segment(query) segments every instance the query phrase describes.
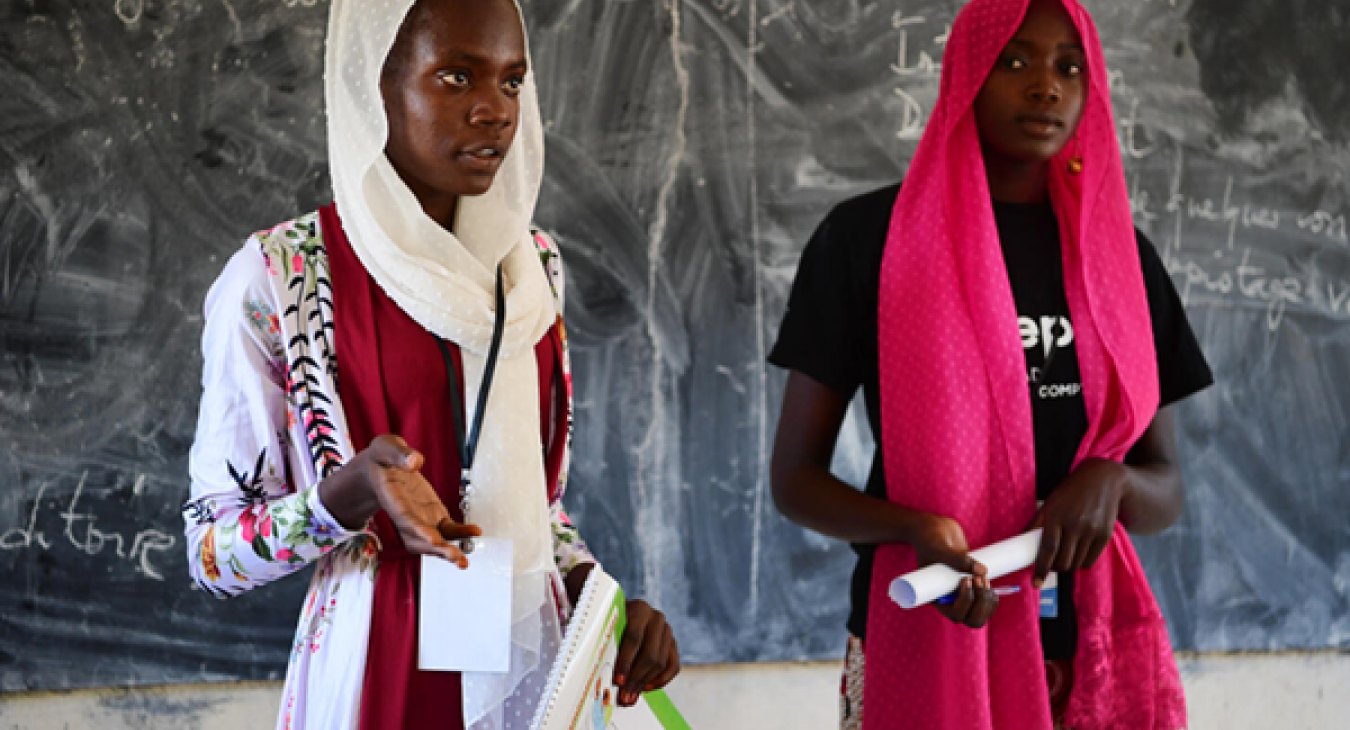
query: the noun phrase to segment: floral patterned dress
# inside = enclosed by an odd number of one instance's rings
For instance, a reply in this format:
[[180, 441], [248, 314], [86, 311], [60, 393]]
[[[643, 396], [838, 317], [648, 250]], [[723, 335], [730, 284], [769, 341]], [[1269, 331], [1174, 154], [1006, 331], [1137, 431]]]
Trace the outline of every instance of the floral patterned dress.
[[[203, 589], [220, 598], [237, 595], [318, 562], [297, 627], [277, 727], [345, 730], [357, 726], [379, 546], [372, 530], [346, 531], [319, 500], [318, 483], [355, 455], [338, 395], [332, 297], [328, 261], [316, 212], [254, 235], [231, 259], [207, 296], [205, 311], [203, 393], [196, 436], [190, 459], [191, 496], [183, 508], [190, 574]], [[551, 506], [555, 561], [564, 575], [577, 565], [595, 561], [560, 504], [567, 478], [566, 453]], [[560, 334], [565, 287], [557, 244], [540, 232], [534, 238], [558, 304]], [[572, 401], [570, 366], [564, 333], [563, 370], [569, 405]]]

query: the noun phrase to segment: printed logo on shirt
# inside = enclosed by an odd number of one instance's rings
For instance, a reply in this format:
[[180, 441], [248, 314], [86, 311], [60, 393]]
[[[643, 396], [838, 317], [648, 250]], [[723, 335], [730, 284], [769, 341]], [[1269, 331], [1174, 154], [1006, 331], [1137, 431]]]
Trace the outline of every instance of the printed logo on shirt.
[[1018, 321], [1023, 347], [1028, 350], [1039, 347], [1042, 351], [1043, 357], [1048, 357], [1052, 349], [1061, 349], [1071, 346], [1074, 341], [1074, 331], [1070, 320], [1066, 317], [1042, 316], [1038, 318], [1019, 316]]
[[1026, 351], [1039, 350], [1042, 365], [1029, 367], [1028, 380], [1032, 385], [1034, 396], [1041, 401], [1081, 397], [1082, 387], [1080, 382], [1064, 383], [1042, 383], [1042, 370], [1052, 351], [1061, 351], [1073, 347], [1075, 336], [1071, 321], [1065, 316], [1019, 316], [1018, 321], [1023, 346]]

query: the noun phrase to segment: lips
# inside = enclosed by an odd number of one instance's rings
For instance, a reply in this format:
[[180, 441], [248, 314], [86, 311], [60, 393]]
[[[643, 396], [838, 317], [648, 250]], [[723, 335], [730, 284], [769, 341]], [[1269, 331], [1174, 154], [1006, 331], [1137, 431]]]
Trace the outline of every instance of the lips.
[[480, 144], [463, 148], [456, 155], [456, 159], [463, 165], [475, 171], [487, 173], [495, 172], [500, 165], [506, 152], [501, 146], [494, 144]]
[[1016, 119], [1018, 125], [1024, 132], [1030, 136], [1042, 139], [1050, 139], [1058, 135], [1064, 128], [1064, 122], [1060, 117], [1045, 113], [1019, 115]]

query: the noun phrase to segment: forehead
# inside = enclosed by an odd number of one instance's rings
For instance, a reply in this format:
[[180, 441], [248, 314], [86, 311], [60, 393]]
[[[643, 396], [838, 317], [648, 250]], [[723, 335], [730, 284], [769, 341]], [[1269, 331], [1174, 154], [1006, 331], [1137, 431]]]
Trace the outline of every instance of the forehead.
[[440, 54], [457, 52], [485, 59], [509, 62], [523, 60], [525, 53], [525, 33], [514, 0], [417, 0], [408, 17], [409, 33], [418, 52]]
[[1015, 35], [1015, 39], [1031, 37], [1059, 42], [1081, 43], [1081, 37], [1068, 11], [1059, 0], [1032, 0], [1021, 25]]

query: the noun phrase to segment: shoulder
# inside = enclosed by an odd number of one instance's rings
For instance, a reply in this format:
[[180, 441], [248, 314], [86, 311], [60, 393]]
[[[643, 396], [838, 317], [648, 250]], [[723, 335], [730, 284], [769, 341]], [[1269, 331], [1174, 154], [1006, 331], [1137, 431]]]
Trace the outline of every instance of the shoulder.
[[803, 252], [800, 270], [815, 270], [828, 277], [845, 277], [852, 284], [874, 286], [879, 272], [895, 203], [901, 184], [894, 184], [849, 198], [833, 207], [818, 226]]
[[296, 259], [321, 249], [321, 239], [318, 232], [317, 213], [311, 213], [254, 234], [231, 257], [207, 294], [204, 308], [208, 333], [245, 324], [265, 339], [278, 334], [277, 323], [279, 277], [286, 277], [305, 263]]
[[856, 263], [870, 269], [874, 261], [879, 266], [889, 230], [893, 210], [901, 186], [897, 183], [849, 198], [833, 207], [817, 229], [809, 246], [813, 248], [829, 250], [834, 256], [841, 253]]
[[849, 198], [836, 205], [826, 217], [826, 221], [837, 224], [872, 225], [889, 223], [901, 186], [901, 182], [890, 185]]
[[532, 226], [530, 230], [531, 236], [542, 266], [547, 276], [555, 296], [561, 305], [565, 295], [565, 273], [563, 267], [562, 254], [556, 240], [547, 232], [541, 228]]
[[1135, 235], [1140, 263], [1146, 289], [1151, 301], [1170, 292], [1174, 288], [1166, 265], [1152, 242], [1143, 231], [1136, 228]]
[[319, 223], [319, 213], [315, 211], [301, 216], [268, 229], [255, 232], [249, 241], [257, 247], [272, 273], [287, 273], [299, 263], [294, 259], [298, 255], [314, 255], [323, 251], [321, 229]]

